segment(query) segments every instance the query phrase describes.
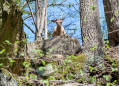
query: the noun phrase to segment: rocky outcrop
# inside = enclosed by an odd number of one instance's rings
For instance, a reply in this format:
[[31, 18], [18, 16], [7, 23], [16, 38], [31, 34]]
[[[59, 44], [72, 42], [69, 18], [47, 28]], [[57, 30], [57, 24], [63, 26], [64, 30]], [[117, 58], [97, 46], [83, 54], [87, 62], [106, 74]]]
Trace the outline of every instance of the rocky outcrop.
[[107, 55], [115, 60], [119, 60], [119, 45], [115, 47], [111, 47], [110, 49], [106, 48], [105, 51]]
[[74, 54], [75, 55], [81, 51], [81, 46], [79, 41], [77, 40], [79, 39], [73, 38], [71, 37], [66, 34], [63, 35], [54, 37], [55, 38], [45, 40], [41, 42], [42, 41], [37, 41], [30, 43], [28, 43], [28, 47], [27, 51], [28, 49], [28, 54], [30, 58], [32, 58], [36, 57], [36, 52], [34, 55], [34, 51], [40, 49], [42, 52], [43, 50], [43, 53], [44, 55], [49, 54], [57, 54], [66, 55], [70, 55]]
[[0, 82], [0, 86], [18, 86], [17, 83], [17, 81], [11, 77], [9, 77], [2, 73], [0, 73], [0, 80], [1, 78]]

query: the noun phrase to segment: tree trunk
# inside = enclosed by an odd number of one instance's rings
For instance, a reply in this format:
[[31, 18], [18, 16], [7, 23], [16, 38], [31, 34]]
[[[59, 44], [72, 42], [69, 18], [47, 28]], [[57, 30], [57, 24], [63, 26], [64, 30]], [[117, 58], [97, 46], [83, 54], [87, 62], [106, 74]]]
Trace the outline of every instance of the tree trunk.
[[[45, 31], [44, 38], [45, 39], [47, 39], [47, 5], [45, 5], [45, 26], [44, 33]], [[46, 0], [46, 4], [47, 2], [47, 0]]]
[[81, 26], [82, 41], [83, 51], [84, 53], [88, 54], [88, 61], [91, 61], [89, 60], [90, 58], [92, 62], [89, 62], [90, 64], [94, 66], [94, 65], [99, 63], [99, 61], [98, 60], [103, 58], [101, 57], [103, 54], [102, 48], [103, 46], [103, 41], [102, 39], [103, 37], [101, 29], [99, 15], [98, 0], [80, 0], [80, 10]]
[[42, 41], [42, 34], [44, 26], [45, 21], [44, 23], [45, 19], [45, 15], [46, 11], [45, 13], [46, 10], [47, 0], [43, 0], [43, 4], [42, 13], [40, 25], [40, 28], [39, 28], [37, 33], [36, 40], [41, 41]]
[[36, 0], [35, 4], [36, 8], [35, 6], [36, 10], [35, 8], [36, 12], [36, 24], [37, 28], [35, 34], [35, 39], [37, 39], [37, 35], [40, 28], [41, 20], [41, 11], [42, 13], [41, 6], [41, 0]]
[[[119, 29], [119, 7], [118, 3], [119, 5], [119, 0], [103, 0], [105, 13], [106, 19], [108, 30], [108, 32], [111, 32], [116, 30]], [[118, 32], [108, 34], [108, 37], [110, 46], [117, 46], [119, 43], [119, 31], [116, 31]]]
[[[2, 3], [1, 8], [2, 8], [2, 12], [1, 12], [2, 14], [0, 20], [2, 20], [2, 25], [0, 29], [0, 51], [4, 49], [5, 49], [5, 52], [1, 54], [0, 55], [0, 63], [3, 63], [4, 66], [7, 66], [7, 69], [10, 69], [8, 70], [16, 74], [17, 74], [21, 75], [19, 74], [23, 73], [23, 67], [22, 62], [25, 60], [23, 59], [18, 59], [16, 60], [15, 58], [24, 58], [20, 56], [21, 53], [25, 53], [23, 52], [27, 50], [23, 50], [25, 49], [25, 43], [24, 45], [23, 41], [25, 37], [24, 31], [23, 30], [23, 26], [22, 13], [23, 12], [19, 11], [19, 7], [15, 5], [7, 5], [6, 3]], [[13, 59], [14, 57], [15, 61], [16, 61], [11, 68], [8, 58], [12, 58]], [[6, 43], [5, 40], [7, 40], [11, 43]], [[19, 43], [15, 43], [15, 41], [19, 41]], [[16, 50], [17, 50], [18, 50], [17, 52]], [[16, 52], [15, 54], [15, 50]]]

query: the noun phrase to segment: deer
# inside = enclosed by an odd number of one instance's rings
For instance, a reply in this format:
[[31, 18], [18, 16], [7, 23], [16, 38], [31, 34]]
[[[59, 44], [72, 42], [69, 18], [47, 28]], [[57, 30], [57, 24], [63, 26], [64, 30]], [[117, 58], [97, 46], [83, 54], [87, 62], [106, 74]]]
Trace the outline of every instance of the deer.
[[66, 18], [62, 18], [58, 19], [56, 17], [56, 20], [51, 20], [52, 22], [56, 22], [57, 26], [55, 27], [53, 32], [52, 35], [53, 38], [57, 36], [59, 36], [65, 34], [65, 30], [63, 26], [62, 25], [62, 21]]

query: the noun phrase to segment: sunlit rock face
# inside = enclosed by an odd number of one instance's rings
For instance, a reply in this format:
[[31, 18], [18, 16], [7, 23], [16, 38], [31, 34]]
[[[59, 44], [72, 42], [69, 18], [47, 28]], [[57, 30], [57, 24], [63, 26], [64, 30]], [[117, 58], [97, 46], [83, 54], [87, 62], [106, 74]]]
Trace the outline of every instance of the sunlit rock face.
[[79, 39], [73, 38], [71, 37], [66, 34], [63, 35], [54, 37], [55, 38], [45, 40], [43, 41], [36, 41], [32, 43], [28, 43], [28, 47], [27, 51], [28, 49], [28, 53], [31, 59], [32, 58], [33, 58], [40, 55], [36, 54], [38, 55], [34, 54], [35, 53], [33, 52], [38, 53], [36, 52], [35, 51], [39, 49], [43, 52], [44, 55], [49, 54], [57, 54], [66, 55], [70, 55], [74, 54], [74, 55], [80, 52], [81, 50], [81, 46], [79, 41], [77, 40]]

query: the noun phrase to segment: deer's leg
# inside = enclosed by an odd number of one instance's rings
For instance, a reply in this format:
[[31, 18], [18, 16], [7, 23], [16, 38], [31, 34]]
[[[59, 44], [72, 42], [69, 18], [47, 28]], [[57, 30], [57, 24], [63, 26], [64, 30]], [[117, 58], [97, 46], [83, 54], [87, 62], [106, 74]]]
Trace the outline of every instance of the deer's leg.
[[61, 28], [61, 35], [65, 34], [65, 31], [63, 25]]
[[56, 33], [54, 31], [52, 34], [52, 37], [55, 37], [56, 35]]
[[52, 34], [52, 37], [55, 37], [56, 35], [56, 26]]

